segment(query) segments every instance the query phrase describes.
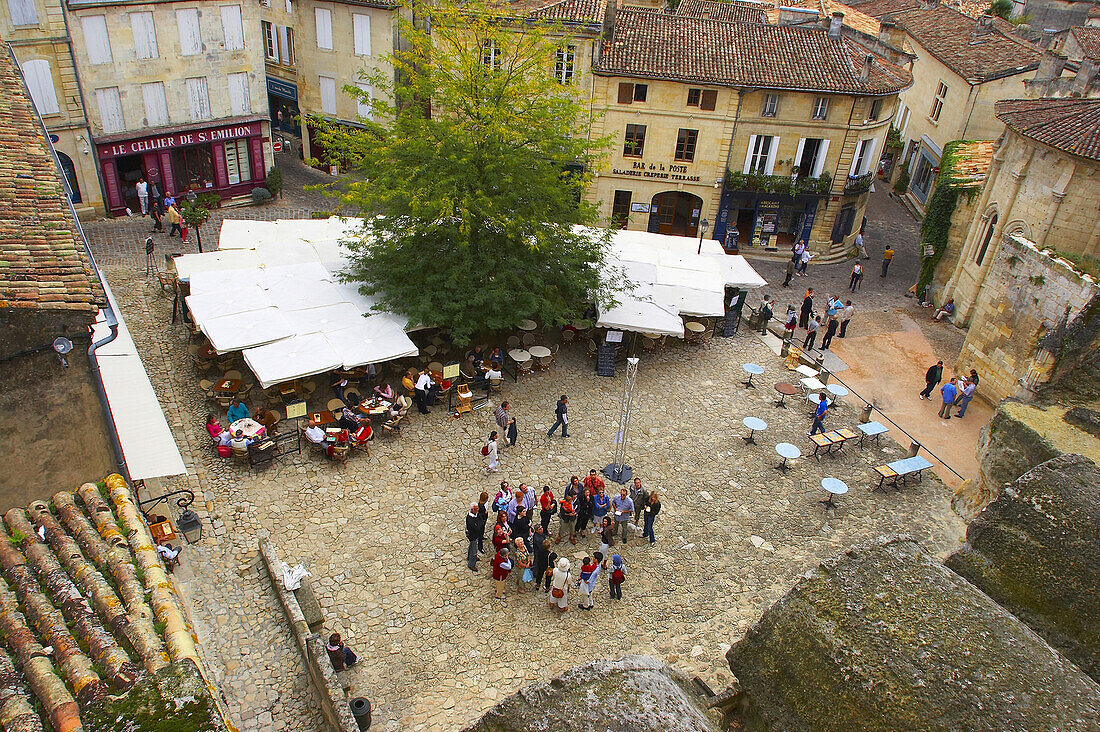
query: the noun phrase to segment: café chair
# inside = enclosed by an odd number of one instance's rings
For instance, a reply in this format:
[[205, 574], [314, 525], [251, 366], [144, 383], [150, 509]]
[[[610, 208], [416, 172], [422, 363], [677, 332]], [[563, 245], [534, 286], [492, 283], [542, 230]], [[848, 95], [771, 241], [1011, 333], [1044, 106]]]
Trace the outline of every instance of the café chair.
[[233, 370], [229, 370], [224, 373], [224, 379], [243, 379], [242, 373], [238, 370], [234, 369]]
[[232, 398], [229, 396], [220, 395], [216, 397], [218, 405], [224, 409], [228, 409], [232, 404]]
[[489, 393], [502, 393], [503, 387], [503, 378], [498, 377], [494, 377], [489, 379]]
[[598, 347], [594, 339], [589, 338], [587, 346], [587, 356], [591, 358], [595, 358], [598, 353]]
[[212, 390], [213, 386], [213, 382], [207, 379], [201, 379], [199, 382], [199, 387], [205, 394], [209, 398], [213, 397], [213, 393]]
[[524, 346], [528, 346], [535, 345], [536, 337], [534, 333], [530, 332], [525, 332], [521, 338], [521, 341]]
[[509, 350], [514, 349], [519, 347], [521, 343], [521, 338], [516, 335], [509, 335], [506, 341]]
[[243, 448], [231, 447], [233, 459], [237, 462], [249, 463], [249, 453], [247, 447]]
[[571, 328], [568, 328], [561, 331], [561, 339], [563, 343], [571, 343], [575, 339], [576, 335], [575, 331]]
[[342, 445], [335, 445], [331, 446], [331, 452], [330, 457], [333, 461], [346, 462], [347, 459], [350, 452], [350, 447], [347, 443]]
[[341, 410], [342, 410], [345, 404], [341, 399], [337, 398], [333, 398], [328, 401], [326, 405], [326, 409], [331, 412], [335, 414]]
[[520, 376], [530, 376], [533, 372], [533, 359], [529, 359], [517, 365], [518, 367], [517, 378]]

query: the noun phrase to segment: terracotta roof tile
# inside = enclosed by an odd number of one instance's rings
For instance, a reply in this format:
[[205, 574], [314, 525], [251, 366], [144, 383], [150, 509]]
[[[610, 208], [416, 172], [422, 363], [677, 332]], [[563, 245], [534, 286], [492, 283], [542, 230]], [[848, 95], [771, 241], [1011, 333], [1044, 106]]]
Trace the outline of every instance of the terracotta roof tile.
[[911, 84], [911, 75], [903, 68], [876, 56], [867, 80], [860, 80], [865, 50], [846, 38], [831, 39], [824, 28], [737, 23], [625, 7], [617, 13], [613, 40], [605, 45], [601, 59], [594, 68], [595, 73], [606, 75], [651, 78], [739, 87], [800, 90], [855, 94], [885, 94], [899, 91]]
[[1085, 57], [1095, 60], [1100, 60], [1100, 27], [1088, 26], [1082, 26], [1080, 27], [1073, 27], [1071, 31], [1075, 37]]
[[104, 292], [85, 254], [82, 237], [65, 199], [61, 179], [28, 96], [10, 53], [0, 51], [0, 211], [0, 307], [51, 310], [78, 310], [94, 312], [106, 303]]
[[546, 20], [568, 23], [601, 24], [607, 0], [490, 0], [489, 7], [506, 15], [528, 16]]
[[950, 169], [946, 172], [953, 179], [956, 186], [964, 188], [979, 187], [985, 179], [991, 163], [995, 145], [994, 141], [976, 141], [964, 140], [950, 142], [945, 149], [945, 158], [950, 149]]
[[687, 16], [708, 18], [730, 22], [762, 22], [767, 11], [775, 6], [766, 3], [749, 0], [681, 0], [676, 13]]
[[1019, 134], [1071, 154], [1100, 162], [1100, 99], [1062, 99], [1022, 99], [997, 101], [995, 105], [995, 114], [1010, 129]]
[[973, 85], [1038, 68], [1041, 52], [1034, 46], [1005, 31], [1002, 24], [996, 23], [983, 35], [977, 35], [973, 32], [978, 21], [955, 9], [941, 5], [925, 8], [913, 0], [873, 0], [856, 5], [858, 10], [879, 18], [891, 17], [915, 40], [942, 63]]

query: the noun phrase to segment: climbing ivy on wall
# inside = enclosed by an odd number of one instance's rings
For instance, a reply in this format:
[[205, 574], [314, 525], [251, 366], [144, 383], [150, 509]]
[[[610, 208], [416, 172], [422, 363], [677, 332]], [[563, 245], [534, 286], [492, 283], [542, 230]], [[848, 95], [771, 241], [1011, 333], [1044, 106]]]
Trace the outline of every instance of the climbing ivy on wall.
[[[946, 252], [952, 217], [957, 205], [960, 194], [971, 198], [980, 190], [980, 186], [975, 186], [973, 181], [960, 181], [953, 176], [958, 147], [971, 141], [962, 140], [949, 142], [945, 145], [933, 193], [927, 205], [921, 227], [921, 269], [916, 288], [918, 294], [924, 292], [933, 279], [935, 268]], [[926, 253], [928, 245], [932, 247], [932, 253]]]

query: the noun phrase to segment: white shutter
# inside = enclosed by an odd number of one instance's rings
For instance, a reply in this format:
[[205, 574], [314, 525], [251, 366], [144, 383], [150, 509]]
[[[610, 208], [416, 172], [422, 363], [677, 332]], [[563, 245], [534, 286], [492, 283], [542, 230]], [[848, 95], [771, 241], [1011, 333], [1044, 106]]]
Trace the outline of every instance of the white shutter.
[[[800, 138], [799, 142], [797, 146], [796, 154], [793, 159], [792, 168], [795, 166], [800, 166], [806, 140], [806, 138]], [[801, 169], [798, 173], [802, 173]]]
[[331, 116], [336, 114], [336, 99], [335, 80], [333, 77], [319, 76], [319, 84], [322, 112]]
[[150, 127], [167, 125], [169, 121], [169, 116], [164, 85], [161, 81], [142, 84], [142, 89], [145, 112], [147, 123]]
[[240, 5], [230, 5], [220, 7], [223, 29], [225, 50], [241, 50], [245, 48], [241, 9]]
[[332, 39], [331, 10], [324, 8], [315, 8], [316, 30], [316, 36], [317, 46], [322, 49], [329, 50], [333, 49]]
[[371, 54], [370, 31], [370, 16], [362, 14], [353, 14], [354, 54], [362, 56], [368, 56]]
[[9, 10], [13, 26], [31, 26], [38, 25], [38, 16], [35, 4], [35, 0], [7, 0]]
[[859, 140], [856, 145], [851, 161], [849, 171], [849, 176], [856, 176], [857, 169], [861, 163], [860, 154], [864, 146], [864, 140]]
[[290, 54], [290, 47], [288, 35], [288, 26], [277, 26], [278, 51], [277, 55], [280, 62], [284, 65], [290, 65], [292, 60]]
[[826, 159], [829, 146], [829, 139], [823, 139], [819, 148], [811, 176], [817, 178], [821, 176]]
[[764, 173], [772, 176], [780, 140], [780, 136], [773, 136], [771, 140], [771, 145], [768, 152], [765, 170]]
[[198, 12], [196, 8], [176, 10], [177, 23], [179, 32], [181, 55], [196, 55], [202, 53], [202, 45]]
[[749, 174], [753, 153], [758, 135], [750, 135], [743, 171], [744, 174]]
[[357, 112], [359, 117], [366, 119], [373, 119], [373, 109], [369, 101], [373, 99], [373, 90], [370, 84], [363, 82], [357, 82], [356, 85], [361, 91], [366, 93], [367, 97], [365, 102], [361, 97], [356, 99], [358, 107]]
[[112, 133], [124, 131], [125, 127], [119, 90], [116, 86], [96, 90], [95, 94], [100, 115], [100, 123], [105, 133]]
[[211, 117], [209, 101], [207, 81], [206, 77], [186, 78], [186, 84], [191, 115], [192, 119], [197, 120], [207, 119]]
[[869, 143], [865, 154], [863, 167], [859, 174], [862, 175], [877, 169], [877, 160], [873, 157], [878, 140], [873, 138], [868, 141]]
[[105, 16], [98, 15], [94, 16], [86, 16], [81, 19], [82, 28], [85, 37], [84, 44], [91, 64], [107, 64], [112, 63], [111, 47], [107, 31]]
[[28, 61], [22, 64], [22, 72], [31, 98], [39, 114], [43, 116], [60, 113], [51, 68], [48, 60], [38, 59]]
[[251, 113], [251, 103], [250, 99], [248, 77], [246, 72], [228, 74], [228, 89], [231, 114], [236, 115], [241, 115]]
[[131, 23], [135, 53], [137, 59], [151, 59], [158, 58], [158, 48], [155, 31], [153, 12], [134, 12], [129, 14]]

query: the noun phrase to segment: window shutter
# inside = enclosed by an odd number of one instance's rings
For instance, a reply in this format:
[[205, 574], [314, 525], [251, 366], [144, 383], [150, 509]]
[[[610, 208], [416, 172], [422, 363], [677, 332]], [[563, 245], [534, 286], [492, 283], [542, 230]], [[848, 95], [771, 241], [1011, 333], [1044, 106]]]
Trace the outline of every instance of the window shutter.
[[797, 166], [800, 168], [799, 173], [807, 172], [801, 170], [801, 161], [803, 154], [806, 141], [806, 138], [800, 138], [797, 147], [795, 157], [794, 155], [792, 166]]
[[335, 79], [331, 77], [319, 76], [319, 88], [321, 100], [321, 105], [323, 113], [330, 115], [336, 115], [336, 102]]
[[230, 5], [220, 7], [223, 30], [225, 50], [244, 50], [244, 34], [242, 20], [241, 9], [239, 5]]
[[767, 160], [765, 170], [764, 172], [768, 175], [772, 175], [779, 145], [780, 140], [780, 136], [773, 136], [771, 140], [771, 145], [768, 152]]
[[277, 26], [277, 35], [279, 47], [278, 52], [279, 61], [284, 65], [292, 65], [291, 49], [289, 39], [289, 30], [287, 26]]
[[753, 151], [754, 151], [758, 135], [750, 135], [748, 146], [743, 169], [743, 174], [749, 174], [752, 160]]
[[8, 0], [8, 6], [12, 21], [13, 26], [31, 26], [38, 25], [38, 18], [37, 11], [34, 0]]
[[371, 53], [370, 32], [370, 16], [362, 14], [353, 14], [354, 54], [368, 57]]
[[202, 53], [202, 44], [199, 23], [198, 10], [194, 8], [176, 10], [177, 23], [179, 32], [181, 55], [196, 55]]
[[876, 169], [876, 161], [874, 157], [874, 154], [878, 140], [873, 138], [868, 141], [867, 149], [865, 153], [863, 167], [859, 174], [862, 175]]
[[819, 148], [813, 170], [811, 174], [812, 177], [817, 178], [821, 176], [824, 167], [829, 146], [829, 139], [823, 139]]
[[135, 55], [137, 59], [149, 59], [158, 58], [158, 47], [156, 38], [153, 12], [136, 12], [130, 14], [130, 19], [134, 42]]
[[191, 115], [193, 120], [201, 120], [210, 118], [211, 114], [210, 110], [207, 81], [206, 77], [186, 78], [186, 84]]
[[316, 40], [319, 48], [327, 50], [333, 50], [332, 39], [331, 10], [324, 8], [315, 8], [316, 30]]
[[112, 63], [112, 54], [106, 25], [105, 16], [87, 16], [81, 19], [82, 28], [84, 33], [86, 50], [91, 64], [107, 64]]
[[716, 109], [717, 90], [703, 90], [700, 99], [700, 109], [710, 111]]
[[371, 85], [363, 82], [357, 82], [356, 85], [359, 89], [367, 94], [367, 102], [360, 98], [356, 99], [358, 107], [357, 111], [359, 117], [370, 120], [373, 119], [373, 108], [369, 102], [373, 99], [373, 91]]
[[40, 115], [56, 114], [60, 111], [57, 98], [51, 68], [48, 60], [39, 59], [27, 61], [22, 65], [22, 71], [32, 100]]
[[620, 82], [618, 86], [618, 103], [623, 104], [631, 104], [633, 100], [634, 90], [634, 83]]
[[251, 104], [249, 90], [248, 77], [246, 72], [227, 74], [230, 107], [232, 115], [241, 115], [251, 113]]
[[146, 117], [149, 126], [161, 126], [170, 123], [164, 86], [162, 82], [142, 84], [143, 99]]
[[97, 105], [99, 109], [101, 126], [106, 134], [124, 131], [125, 127], [119, 91], [117, 87], [96, 89]]

